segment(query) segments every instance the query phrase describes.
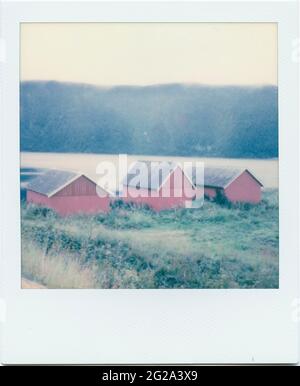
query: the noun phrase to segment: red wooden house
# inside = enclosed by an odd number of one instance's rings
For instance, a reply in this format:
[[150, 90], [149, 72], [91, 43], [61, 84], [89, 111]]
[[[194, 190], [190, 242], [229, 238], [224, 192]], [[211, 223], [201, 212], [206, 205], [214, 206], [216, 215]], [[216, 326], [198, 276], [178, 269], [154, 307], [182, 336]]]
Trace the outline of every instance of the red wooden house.
[[53, 209], [62, 216], [78, 213], [88, 213], [107, 212], [110, 207], [110, 200], [109, 193], [104, 189], [100, 187], [93, 181], [84, 175], [68, 171], [54, 170], [50, 170], [31, 180], [27, 186], [27, 194], [26, 198], [27, 202], [47, 207]]
[[145, 204], [157, 211], [180, 207], [186, 207], [191, 208], [192, 202], [196, 197], [196, 188], [190, 178], [178, 164], [171, 162], [139, 161], [133, 165], [123, 182], [123, 188], [122, 197], [124, 201], [140, 204]]
[[[215, 167], [204, 167], [204, 195], [210, 198], [215, 198], [218, 192], [226, 197], [230, 202], [238, 202], [259, 203], [261, 199], [261, 189], [263, 186], [261, 182], [247, 169], [239, 169]], [[201, 192], [203, 192], [203, 186], [197, 186], [197, 195]], [[192, 174], [194, 183], [196, 183], [195, 178], [195, 169], [193, 169]]]

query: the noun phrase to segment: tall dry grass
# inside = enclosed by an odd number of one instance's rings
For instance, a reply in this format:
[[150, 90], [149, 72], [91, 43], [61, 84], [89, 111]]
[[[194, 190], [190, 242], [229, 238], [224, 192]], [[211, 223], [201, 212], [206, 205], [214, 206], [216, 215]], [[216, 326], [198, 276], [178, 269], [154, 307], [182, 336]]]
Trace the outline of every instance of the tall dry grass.
[[67, 289], [78, 289], [97, 288], [97, 278], [95, 266], [84, 264], [80, 261], [80, 259], [70, 255], [50, 254], [46, 254], [45, 251], [38, 247], [33, 243], [26, 243], [22, 248], [22, 276], [37, 283], [41, 284], [48, 288], [54, 288], [58, 289], [62, 288]]

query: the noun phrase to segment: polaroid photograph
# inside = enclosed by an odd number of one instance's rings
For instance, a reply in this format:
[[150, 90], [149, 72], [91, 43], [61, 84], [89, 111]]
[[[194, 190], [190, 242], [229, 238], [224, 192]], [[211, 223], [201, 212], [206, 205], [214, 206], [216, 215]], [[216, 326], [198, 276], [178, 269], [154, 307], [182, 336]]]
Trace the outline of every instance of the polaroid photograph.
[[277, 23], [23, 23], [20, 29], [20, 111], [22, 288], [157, 288], [216, 288], [279, 288], [278, 138]]
[[[298, 29], [297, 2], [242, 2], [227, 3], [119, 3], [117, 11], [115, 3], [45, 3], [43, 10], [35, 3], [3, 4], [3, 19], [6, 54], [3, 61], [3, 175], [4, 187], [2, 203], [4, 212], [2, 271], [3, 275], [4, 363], [84, 364], [181, 363], [296, 363], [298, 359], [297, 299], [298, 271], [298, 109], [298, 63], [295, 52]], [[43, 349], [39, 340], [44, 336], [40, 326], [46, 321], [52, 328], [47, 340], [60, 341], [60, 348]], [[76, 350], [67, 344], [78, 334]], [[233, 16], [229, 18], [225, 8], [231, 7]], [[17, 338], [25, 344], [21, 348], [16, 346]], [[26, 352], [26, 343], [33, 341]], [[21, 314], [24, 324], [19, 327]]]

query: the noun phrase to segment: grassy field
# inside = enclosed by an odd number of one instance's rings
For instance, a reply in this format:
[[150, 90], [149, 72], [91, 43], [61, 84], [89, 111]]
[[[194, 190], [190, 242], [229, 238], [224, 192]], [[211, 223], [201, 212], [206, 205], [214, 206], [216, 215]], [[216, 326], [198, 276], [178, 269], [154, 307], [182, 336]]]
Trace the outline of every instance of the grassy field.
[[198, 209], [180, 209], [156, 213], [146, 208], [137, 208], [119, 203], [115, 204], [109, 214], [101, 214], [94, 216], [77, 216], [61, 218], [48, 209], [22, 205], [22, 274], [24, 278], [50, 288], [278, 288], [279, 277], [278, 192], [274, 190], [265, 192], [261, 203], [255, 206], [247, 205], [231, 205], [205, 201], [204, 206]]

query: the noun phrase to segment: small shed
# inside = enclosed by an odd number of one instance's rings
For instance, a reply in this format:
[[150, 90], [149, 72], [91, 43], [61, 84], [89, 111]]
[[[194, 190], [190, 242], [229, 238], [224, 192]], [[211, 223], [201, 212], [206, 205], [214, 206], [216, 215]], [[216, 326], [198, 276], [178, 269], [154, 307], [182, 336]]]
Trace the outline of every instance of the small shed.
[[[259, 203], [261, 199], [261, 189], [263, 186], [261, 182], [247, 169], [214, 167], [209, 166], [204, 168], [204, 195], [210, 198], [214, 198], [217, 196], [218, 192], [225, 196], [230, 202], [238, 202]], [[196, 171], [194, 167], [192, 174], [194, 183], [195, 181], [195, 175]], [[203, 191], [203, 186], [197, 186], [197, 191]]]
[[110, 207], [110, 200], [109, 193], [103, 188], [99, 186], [85, 175], [69, 171], [55, 170], [48, 170], [43, 174], [32, 179], [27, 185], [27, 190], [26, 199], [27, 203], [31, 203], [51, 208], [61, 215], [65, 216], [77, 213], [88, 213], [107, 212]]
[[180, 207], [191, 208], [192, 202], [196, 197], [196, 188], [189, 176], [184, 171], [179, 164], [172, 162], [148, 161], [138, 161], [130, 168], [129, 172], [123, 181], [123, 189], [122, 196], [123, 200], [139, 204], [145, 204], [157, 211]]

